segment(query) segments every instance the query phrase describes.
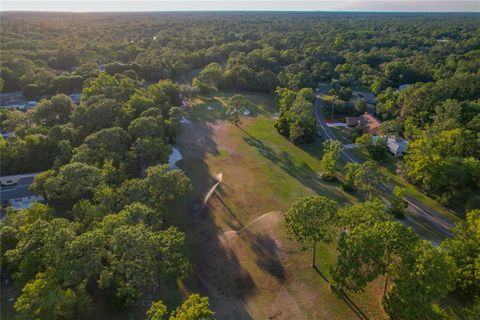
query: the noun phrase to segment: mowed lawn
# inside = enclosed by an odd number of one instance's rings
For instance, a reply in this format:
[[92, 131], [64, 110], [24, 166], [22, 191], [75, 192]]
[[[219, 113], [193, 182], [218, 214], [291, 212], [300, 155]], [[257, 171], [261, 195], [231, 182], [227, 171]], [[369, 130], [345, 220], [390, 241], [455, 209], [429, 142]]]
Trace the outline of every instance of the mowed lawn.
[[[310, 267], [311, 253], [302, 251], [299, 245], [286, 239], [283, 221], [283, 212], [297, 197], [317, 194], [324, 195], [339, 202], [340, 206], [358, 201], [355, 197], [342, 191], [338, 182], [331, 183], [323, 181], [320, 176], [321, 145], [319, 141], [302, 147], [296, 146], [277, 133], [274, 127], [274, 115], [277, 111], [275, 98], [271, 95], [243, 94], [250, 102], [250, 115], [241, 117], [241, 123], [238, 128], [225, 120], [225, 100], [235, 93], [222, 93], [196, 99], [187, 114], [188, 120], [178, 138], [177, 146], [184, 157], [178, 164], [190, 178], [194, 187], [186, 212], [177, 218], [189, 237], [195, 274], [184, 283], [186, 291], [200, 291], [208, 296], [218, 319], [356, 319], [361, 318], [378, 319], [385, 318], [380, 306], [382, 283], [381, 278], [368, 287], [365, 293], [348, 295], [342, 299], [335, 296], [328, 290], [328, 268], [335, 264], [335, 244], [321, 245], [316, 254], [321, 274]], [[220, 172], [223, 176], [223, 182], [212, 197], [205, 212], [198, 212], [199, 205]]]

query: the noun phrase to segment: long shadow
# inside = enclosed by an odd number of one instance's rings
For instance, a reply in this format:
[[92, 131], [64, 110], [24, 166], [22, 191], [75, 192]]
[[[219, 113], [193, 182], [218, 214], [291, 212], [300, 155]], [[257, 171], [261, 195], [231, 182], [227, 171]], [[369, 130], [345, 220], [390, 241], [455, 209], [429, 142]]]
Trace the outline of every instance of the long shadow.
[[[176, 214], [181, 215], [179, 219], [186, 232], [187, 241], [190, 251], [193, 271], [191, 276], [184, 281], [185, 288], [190, 292], [197, 292], [208, 297], [216, 318], [221, 319], [231, 318], [240, 319], [252, 319], [248, 311], [245, 302], [257, 289], [252, 277], [247, 270], [243, 267], [235, 253], [222, 242], [220, 235], [224, 233], [216, 224], [208, 206], [203, 212], [199, 212], [198, 207], [208, 191], [217, 181], [212, 175], [207, 164], [207, 156], [219, 154], [216, 143], [213, 139], [213, 129], [211, 124], [193, 121], [184, 125], [181, 133], [178, 138], [176, 147], [180, 150], [184, 158], [177, 163], [185, 172], [192, 182], [193, 190], [187, 198], [187, 207]], [[210, 199], [215, 201], [218, 199], [226, 205], [220, 197]], [[226, 206], [227, 210], [236, 218], [232, 211]]]
[[[285, 270], [279, 258], [278, 253], [279, 248], [277, 244], [273, 238], [268, 235], [264, 234], [253, 234], [249, 233], [248, 238], [250, 247], [256, 256], [255, 262], [261, 269], [267, 272], [276, 278], [281, 281], [286, 281]], [[249, 230], [245, 230], [241, 232], [244, 232]]]
[[[238, 224], [240, 228], [240, 229], [244, 227], [244, 225], [231, 209], [223, 200], [221, 196], [216, 193], [214, 194], [221, 204], [224, 206], [227, 211]], [[233, 228], [238, 228], [238, 226], [231, 226], [233, 230]], [[216, 190], [218, 191], [222, 190], [220, 188]]]
[[[350, 298], [344, 291], [340, 291], [339, 294], [340, 297], [347, 305], [357, 316], [359, 319], [364, 320], [369, 320], [369, 319], [365, 314]], [[315, 266], [314, 269], [322, 278], [328, 285], [329, 281], [327, 277]]]
[[304, 162], [299, 166], [295, 165], [290, 155], [284, 151], [278, 153], [261, 141], [253, 136], [244, 129], [245, 134], [244, 141], [251, 146], [255, 148], [267, 159], [284, 170], [288, 174], [297, 180], [305, 186], [313, 190], [318, 193], [327, 194], [328, 196], [338, 200], [345, 199], [340, 192], [327, 190], [325, 187], [327, 183], [323, 180], [319, 174], [312, 169], [309, 165]]

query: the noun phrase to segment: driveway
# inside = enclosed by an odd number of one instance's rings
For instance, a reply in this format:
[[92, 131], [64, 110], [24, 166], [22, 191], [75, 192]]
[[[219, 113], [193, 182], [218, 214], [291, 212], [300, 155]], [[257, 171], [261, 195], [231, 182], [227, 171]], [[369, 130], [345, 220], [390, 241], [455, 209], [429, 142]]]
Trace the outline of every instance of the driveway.
[[[421, 228], [416, 227], [417, 224], [425, 223], [436, 230], [445, 237], [451, 237], [450, 229], [454, 227], [454, 223], [440, 213], [410, 195], [406, 195], [404, 198], [408, 203], [408, 213], [403, 221], [406, 225], [412, 226], [418, 232]], [[317, 96], [314, 106], [314, 111], [317, 122], [317, 129], [321, 132], [323, 139], [337, 139], [334, 133], [327, 124], [321, 112], [322, 104], [321, 99], [322, 91]], [[361, 163], [361, 161], [351, 153], [349, 149], [343, 148], [341, 154], [341, 159], [345, 162], [352, 162]], [[382, 184], [379, 188], [384, 191], [387, 195], [391, 195], [393, 190], [392, 186], [386, 186]]]

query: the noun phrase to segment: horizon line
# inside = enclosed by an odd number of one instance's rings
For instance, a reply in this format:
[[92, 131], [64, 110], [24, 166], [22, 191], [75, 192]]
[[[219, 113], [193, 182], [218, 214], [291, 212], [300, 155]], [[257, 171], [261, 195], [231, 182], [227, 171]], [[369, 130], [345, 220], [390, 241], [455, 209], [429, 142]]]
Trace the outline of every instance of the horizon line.
[[209, 10], [141, 10], [109, 10], [111, 11], [103, 10], [94, 11], [84, 10], [86, 11], [78, 10], [4, 10], [0, 9], [0, 13], [80, 13], [78, 14], [87, 13], [210, 13], [233, 12], [253, 12], [276, 13], [316, 13], [314, 12], [323, 13], [380, 13], [378, 14], [389, 13], [419, 14], [423, 13], [432, 14], [480, 14], [480, 9], [477, 11], [383, 11], [361, 10], [333, 10], [311, 9], [301, 9], [297, 10], [287, 9], [277, 9], [273, 10], [261, 9], [231, 9]]
[[314, 0], [295, 1], [291, 0], [174, 0], [115, 0], [100, 0], [96, 1], [88, 0], [83, 1], [61, 0], [1, 0], [0, 12], [77, 12], [81, 13], [92, 12], [207, 12], [342, 12], [367, 12], [390, 13], [480, 13], [480, 0], [460, 0], [456, 1], [436, 0]]

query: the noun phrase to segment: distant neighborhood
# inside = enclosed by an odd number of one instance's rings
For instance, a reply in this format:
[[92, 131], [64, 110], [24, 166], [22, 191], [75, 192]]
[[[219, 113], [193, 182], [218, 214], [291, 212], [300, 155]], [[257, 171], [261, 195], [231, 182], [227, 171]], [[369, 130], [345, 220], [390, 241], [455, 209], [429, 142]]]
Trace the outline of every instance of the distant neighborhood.
[[[368, 112], [366, 112], [362, 115], [357, 117], [347, 117], [346, 122], [347, 126], [351, 128], [356, 128], [364, 132], [372, 135], [372, 142], [375, 144], [378, 140], [378, 136], [376, 136], [380, 134], [381, 121], [379, 120]], [[402, 156], [406, 153], [408, 145], [408, 141], [392, 136], [386, 136], [386, 145], [387, 149], [390, 153], [396, 157]]]
[[33, 195], [29, 190], [29, 186], [33, 181], [34, 177], [39, 173], [26, 173], [28, 174], [13, 175], [0, 177], [0, 182], [1, 186], [0, 195], [1, 203], [2, 207], [10, 206], [15, 210], [30, 208], [35, 202], [44, 201], [43, 196], [39, 195]]

